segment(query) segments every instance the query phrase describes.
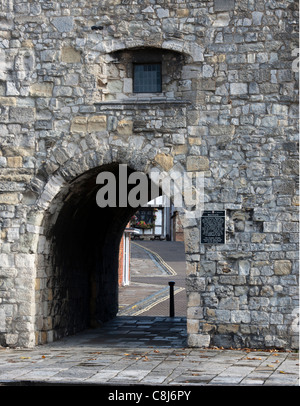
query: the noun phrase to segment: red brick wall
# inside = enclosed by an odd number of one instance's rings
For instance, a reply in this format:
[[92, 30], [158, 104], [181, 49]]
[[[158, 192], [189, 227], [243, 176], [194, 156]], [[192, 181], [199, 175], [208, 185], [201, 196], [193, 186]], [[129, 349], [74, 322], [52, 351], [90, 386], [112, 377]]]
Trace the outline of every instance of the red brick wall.
[[124, 233], [123, 235], [120, 243], [119, 252], [119, 260], [118, 277], [118, 282], [119, 286], [122, 286], [123, 276], [123, 267], [124, 249]]

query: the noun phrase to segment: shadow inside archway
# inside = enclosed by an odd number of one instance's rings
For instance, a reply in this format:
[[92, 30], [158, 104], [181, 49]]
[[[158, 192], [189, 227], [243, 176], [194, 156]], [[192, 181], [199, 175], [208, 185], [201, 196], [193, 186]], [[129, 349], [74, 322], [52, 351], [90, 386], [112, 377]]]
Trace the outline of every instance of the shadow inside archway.
[[[183, 347], [186, 339], [186, 320], [185, 316], [172, 318], [153, 314], [133, 315], [129, 317], [116, 317], [119, 311], [118, 294], [118, 281], [119, 247], [122, 234], [128, 222], [138, 208], [120, 205], [99, 208], [96, 197], [99, 187], [96, 180], [98, 174], [107, 171], [119, 179], [119, 165], [115, 163], [91, 170], [70, 182], [55, 198], [43, 223], [45, 231], [45, 253], [39, 264], [45, 275], [41, 288], [37, 293], [37, 303], [39, 326], [38, 332], [41, 341], [46, 334], [54, 341], [79, 333], [80, 337], [89, 344], [109, 345], [124, 347], [148, 346]], [[148, 179], [147, 187], [151, 189], [151, 180]], [[133, 189], [133, 185], [129, 184], [128, 193]], [[134, 171], [128, 169], [128, 175]], [[171, 253], [174, 260], [175, 253]], [[121, 193], [119, 188], [116, 192]]]
[[186, 345], [186, 317], [175, 317], [173, 318], [165, 317], [119, 316], [105, 323], [99, 328], [86, 331], [76, 336], [76, 340], [81, 340], [85, 345], [90, 346], [104, 347], [137, 348], [147, 347], [156, 348], [184, 348]]

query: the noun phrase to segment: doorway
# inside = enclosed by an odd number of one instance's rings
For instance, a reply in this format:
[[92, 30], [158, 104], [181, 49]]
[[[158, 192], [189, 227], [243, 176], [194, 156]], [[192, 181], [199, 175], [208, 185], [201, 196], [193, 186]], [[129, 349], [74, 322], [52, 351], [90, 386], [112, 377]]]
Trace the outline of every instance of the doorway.
[[[57, 340], [65, 336], [72, 335], [89, 328], [100, 328], [110, 320], [116, 319], [119, 309], [119, 298], [118, 275], [120, 242], [124, 231], [130, 219], [138, 208], [129, 206], [125, 207], [121, 206], [100, 208], [97, 203], [96, 198], [99, 187], [96, 180], [99, 173], [106, 172], [113, 174], [118, 182], [119, 166], [116, 162], [92, 169], [79, 176], [62, 189], [53, 200], [44, 219], [43, 226], [44, 234], [41, 238], [40, 243], [43, 247], [40, 251], [37, 270], [36, 309], [36, 343], [44, 343]], [[128, 169], [128, 176], [135, 171]], [[133, 186], [128, 187], [129, 194]]]

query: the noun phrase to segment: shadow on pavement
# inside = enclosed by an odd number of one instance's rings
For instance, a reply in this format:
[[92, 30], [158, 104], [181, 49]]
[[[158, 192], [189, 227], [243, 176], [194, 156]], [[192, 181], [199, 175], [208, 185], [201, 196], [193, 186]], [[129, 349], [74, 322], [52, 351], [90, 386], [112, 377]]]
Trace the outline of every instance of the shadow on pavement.
[[103, 326], [95, 330], [89, 330], [86, 339], [86, 344], [99, 346], [104, 345], [110, 347], [149, 347], [147, 346], [172, 348], [185, 347], [187, 335], [186, 330], [186, 318], [182, 317], [138, 317], [120, 316], [102, 325]]

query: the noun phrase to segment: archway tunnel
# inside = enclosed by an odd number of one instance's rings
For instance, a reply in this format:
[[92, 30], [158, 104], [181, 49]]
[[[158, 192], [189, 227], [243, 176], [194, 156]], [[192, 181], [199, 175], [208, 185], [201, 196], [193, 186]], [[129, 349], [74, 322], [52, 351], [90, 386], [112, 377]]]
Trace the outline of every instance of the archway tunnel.
[[[96, 327], [115, 316], [118, 311], [118, 271], [119, 245], [123, 232], [131, 217], [138, 208], [130, 206], [120, 207], [119, 203], [118, 186], [116, 190], [116, 207], [109, 206], [102, 208], [97, 204], [96, 197], [100, 187], [95, 181], [99, 173], [108, 172], [114, 175], [117, 186], [119, 181], [119, 164], [111, 164], [93, 169], [76, 178], [57, 196], [45, 221], [46, 239], [48, 246], [47, 254], [43, 258], [44, 289], [39, 292], [37, 316], [37, 329], [40, 333], [38, 341], [43, 342], [55, 340], [90, 327]], [[127, 178], [134, 171], [128, 167]], [[128, 194], [135, 185], [128, 185]], [[151, 188], [151, 182], [148, 178], [149, 193]]]

